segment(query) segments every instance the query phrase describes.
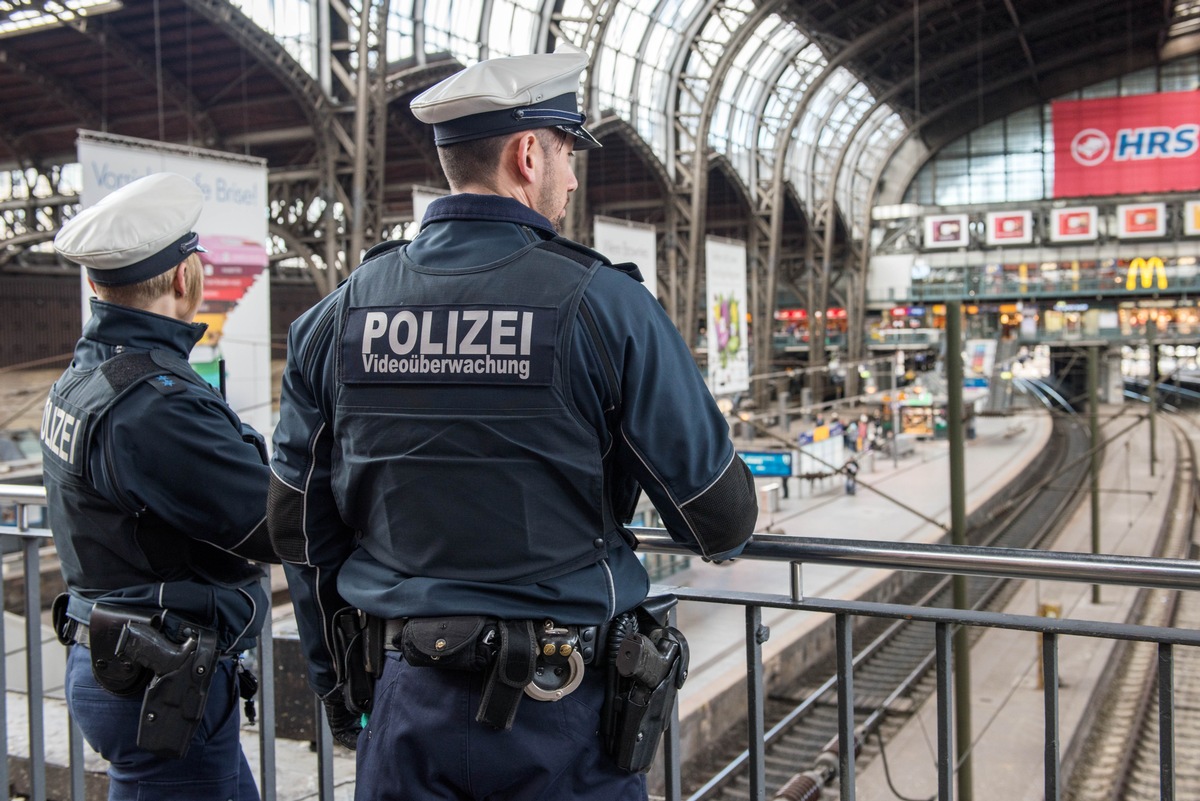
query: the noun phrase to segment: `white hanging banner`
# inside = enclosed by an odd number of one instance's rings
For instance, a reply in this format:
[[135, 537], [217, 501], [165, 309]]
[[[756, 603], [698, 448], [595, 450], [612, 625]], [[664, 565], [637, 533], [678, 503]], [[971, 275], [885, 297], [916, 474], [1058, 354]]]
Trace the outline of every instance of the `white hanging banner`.
[[657, 231], [655, 226], [618, 219], [597, 216], [594, 221], [593, 241], [594, 249], [607, 257], [614, 263], [631, 262], [638, 265], [647, 290], [657, 298]]
[[439, 198], [448, 194], [447, 190], [420, 186], [414, 186], [412, 190], [413, 216], [415, 227], [412, 236], [420, 229], [422, 221], [430, 203]]
[[[273, 426], [271, 382], [270, 287], [267, 252], [267, 172], [265, 160], [96, 132], [81, 131], [76, 147], [83, 174], [81, 205], [87, 207], [134, 180], [154, 173], [173, 172], [192, 180], [204, 194], [205, 204], [195, 229], [208, 253], [199, 254], [205, 270], [204, 299], [195, 321], [208, 324], [208, 330], [191, 355], [192, 367], [214, 386], [220, 385], [220, 362], [224, 359], [226, 399], [241, 419], [267, 435]], [[88, 289], [84, 280], [84, 320], [89, 316]]]
[[707, 327], [708, 373], [710, 389], [717, 396], [749, 390], [749, 360], [746, 322], [747, 300], [747, 251], [745, 242], [707, 237], [705, 247], [707, 299], [706, 307]]

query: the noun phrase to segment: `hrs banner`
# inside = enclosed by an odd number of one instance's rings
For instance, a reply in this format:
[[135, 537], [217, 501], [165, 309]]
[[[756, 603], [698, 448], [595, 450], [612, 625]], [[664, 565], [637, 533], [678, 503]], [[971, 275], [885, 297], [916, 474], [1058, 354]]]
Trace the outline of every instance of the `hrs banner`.
[[1200, 92], [1171, 92], [1135, 96], [1052, 102], [1052, 120], [1055, 143], [1055, 197], [1070, 197], [1200, 190]]

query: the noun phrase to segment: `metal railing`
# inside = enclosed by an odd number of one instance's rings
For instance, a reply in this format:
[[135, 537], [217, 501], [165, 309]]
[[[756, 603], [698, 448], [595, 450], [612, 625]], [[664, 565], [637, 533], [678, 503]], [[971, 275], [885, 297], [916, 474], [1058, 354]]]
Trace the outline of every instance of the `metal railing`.
[[987, 275], [982, 268], [968, 268], [965, 275], [949, 276], [924, 282], [913, 282], [908, 297], [911, 301], [929, 302], [959, 299], [976, 301], [998, 299], [1042, 299], [1093, 298], [1098, 295], [1117, 297], [1151, 297], [1195, 294], [1200, 288], [1200, 275], [1193, 270], [1185, 272], [1169, 267], [1163, 281], [1143, 279], [1136, 274], [1131, 282], [1127, 271], [1073, 276], [1069, 270], [1031, 275], [1025, 279], [1009, 274]]
[[[1045, 798], [1060, 799], [1060, 772], [1058, 698], [1058, 641], [1064, 635], [1158, 643], [1162, 799], [1174, 798], [1172, 646], [1200, 644], [1200, 631], [1141, 625], [1018, 615], [986, 611], [933, 608], [890, 603], [803, 597], [802, 565], [829, 564], [945, 574], [1052, 580], [1175, 590], [1200, 590], [1200, 565], [1188, 560], [1145, 557], [1111, 556], [971, 546], [928, 545], [757, 534], [740, 558], [791, 563], [791, 586], [786, 594], [702, 590], [684, 587], [668, 588], [683, 601], [744, 606], [746, 624], [747, 751], [733, 769], [749, 768], [751, 799], [766, 799], [764, 750], [780, 730], [766, 731], [762, 610], [780, 609], [831, 614], [835, 621], [840, 747], [836, 756], [841, 799], [855, 798], [855, 726], [853, 620], [863, 617], [930, 622], [936, 626], [938, 798], [951, 799], [954, 764], [950, 684], [953, 630], [960, 626], [1009, 629], [1043, 634]], [[19, 542], [25, 583], [24, 610], [28, 685], [29, 799], [47, 799], [43, 707], [40, 559], [49, 531], [28, 526], [30, 509], [45, 504], [42, 488], [0, 485], [0, 509], [15, 508], [14, 522], [0, 526], [0, 540]], [[258, 651], [261, 678], [260, 789], [265, 801], [277, 799], [272, 631], [268, 620]], [[332, 742], [324, 716], [315, 712], [317, 753], [314, 758], [321, 800], [334, 798]], [[665, 738], [663, 752], [666, 799], [682, 799], [680, 726], [674, 725]], [[69, 783], [71, 801], [84, 799], [83, 741], [76, 726], [71, 723]], [[646, 551], [692, 556], [661, 529], [633, 528]], [[7, 720], [8, 680], [0, 660], [0, 681], [7, 691], [0, 698], [0, 738], [11, 758]], [[0, 761], [0, 787], [9, 786], [8, 765]], [[719, 774], [705, 787], [714, 787], [727, 777]]]

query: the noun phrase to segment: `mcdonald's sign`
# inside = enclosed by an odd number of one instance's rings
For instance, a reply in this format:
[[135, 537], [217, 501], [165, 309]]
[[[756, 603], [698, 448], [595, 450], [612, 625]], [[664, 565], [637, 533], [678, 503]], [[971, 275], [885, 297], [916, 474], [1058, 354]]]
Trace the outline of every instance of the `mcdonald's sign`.
[[1160, 257], [1152, 257], [1148, 259], [1137, 257], [1130, 261], [1125, 285], [1127, 290], [1133, 290], [1137, 287], [1139, 275], [1141, 288], [1148, 289], [1156, 283], [1157, 289], [1164, 290], [1168, 285], [1164, 262]]

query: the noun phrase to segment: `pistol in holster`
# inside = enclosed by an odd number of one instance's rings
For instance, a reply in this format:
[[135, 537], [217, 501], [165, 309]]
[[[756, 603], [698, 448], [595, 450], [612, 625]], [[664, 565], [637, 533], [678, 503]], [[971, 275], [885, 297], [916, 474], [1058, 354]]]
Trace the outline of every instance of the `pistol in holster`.
[[164, 633], [161, 611], [100, 603], [94, 605], [89, 622], [89, 643], [93, 672], [99, 684], [107, 690], [121, 696], [143, 695], [137, 738], [137, 746], [164, 758], [180, 758], [186, 754], [193, 736], [202, 719], [217, 657], [217, 636], [214, 631], [189, 624], [180, 629], [184, 642], [175, 642]]
[[372, 706], [375, 683], [381, 672], [384, 649], [384, 621], [352, 607], [346, 607], [335, 613], [333, 620], [335, 641], [334, 658], [338, 682], [342, 687], [346, 707], [356, 713], [369, 714]]
[[689, 655], [686, 639], [679, 630], [666, 624], [668, 611], [676, 603], [673, 596], [650, 600], [636, 611], [614, 621], [610, 629], [610, 659], [605, 706], [602, 715], [602, 733], [607, 750], [619, 767], [632, 772], [646, 772], [651, 768], [661, 736], [673, 719], [675, 699], [687, 676]]

